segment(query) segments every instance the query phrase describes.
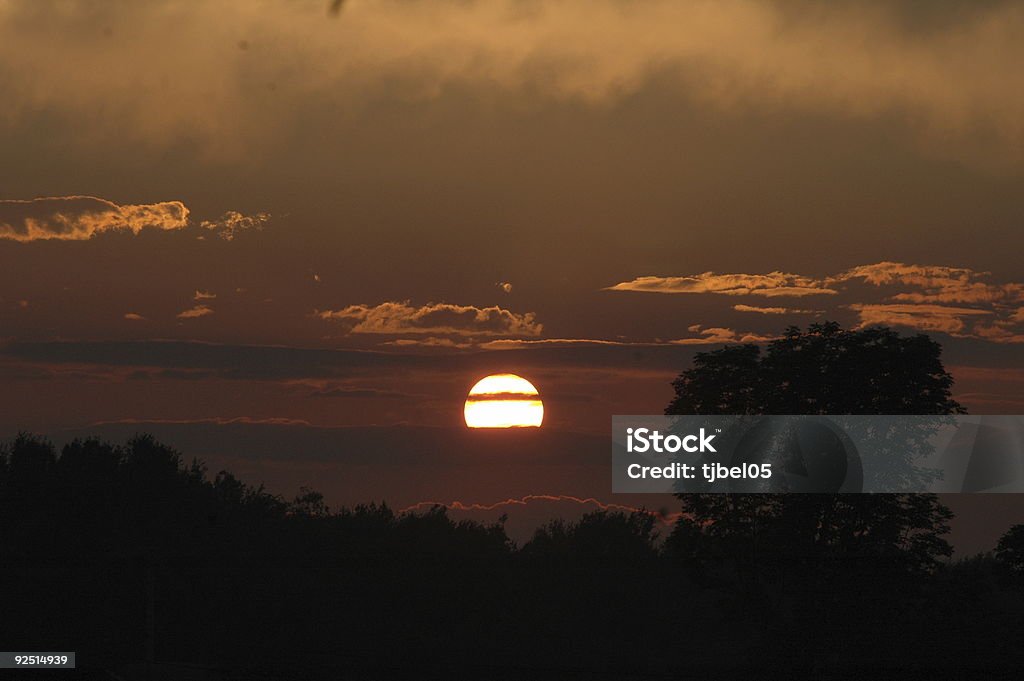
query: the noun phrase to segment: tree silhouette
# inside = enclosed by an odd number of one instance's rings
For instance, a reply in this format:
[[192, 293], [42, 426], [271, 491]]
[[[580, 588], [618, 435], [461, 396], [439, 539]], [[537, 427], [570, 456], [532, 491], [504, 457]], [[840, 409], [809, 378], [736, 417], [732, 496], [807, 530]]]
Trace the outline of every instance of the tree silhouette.
[[675, 396], [667, 408], [666, 414], [811, 414], [830, 415], [853, 414], [904, 414], [937, 415], [964, 413], [964, 408], [951, 397], [952, 378], [941, 362], [941, 346], [926, 335], [902, 336], [888, 328], [878, 327], [846, 331], [834, 322], [811, 324], [806, 331], [790, 326], [781, 337], [767, 344], [764, 350], [753, 344], [735, 345], [696, 355], [692, 369], [684, 370], [674, 382]]
[[[995, 578], [998, 566], [1016, 565], [1017, 529], [1001, 541], [999, 557], [936, 568], [946, 514], [926, 497], [852, 495], [841, 497], [821, 523], [813, 495], [745, 495], [692, 497], [691, 516], [678, 524], [662, 545], [653, 514], [602, 512], [542, 526], [522, 548], [512, 544], [501, 525], [453, 520], [441, 506], [420, 514], [396, 514], [385, 503], [330, 510], [317, 492], [305, 489], [289, 502], [222, 471], [210, 477], [202, 465], [146, 435], [117, 446], [94, 439], [75, 440], [58, 451], [48, 440], [24, 434], [0, 449], [0, 628], [0, 641], [14, 649], [75, 649], [83, 666], [113, 668], [122, 679], [142, 676], [155, 665], [165, 671], [154, 678], [178, 678], [184, 669], [204, 667], [216, 678], [405, 678], [416, 676], [507, 678], [663, 678], [703, 669], [718, 678], [749, 677], [746, 667], [820, 665], [845, 670], [873, 665], [898, 668], [927, 652], [934, 667], [984, 659], [1009, 669], [1020, 663], [1020, 601]], [[861, 507], [855, 501], [874, 496], [882, 506]]]
[[996, 548], [996, 558], [1009, 569], [1011, 573], [1019, 578], [1024, 582], [1024, 525], [1014, 525], [1000, 539]]
[[[824, 634], [830, 627], [846, 628], [869, 617], [891, 616], [891, 609], [919, 592], [924, 577], [935, 572], [953, 552], [945, 537], [952, 514], [933, 494], [759, 494], [679, 494], [684, 514], [667, 543], [677, 555], [689, 555], [692, 569], [710, 584], [734, 589], [748, 602], [762, 605], [766, 622], [781, 617], [812, 643], [810, 650], [830, 644], [835, 634]], [[904, 337], [884, 327], [847, 331], [834, 322], [812, 325], [805, 331], [792, 327], [762, 350], [756, 345], [730, 346], [695, 356], [694, 364], [674, 381], [675, 397], [666, 409], [667, 414], [771, 415], [898, 414], [947, 415], [965, 411], [951, 396], [952, 379], [940, 362], [941, 347], [925, 335]], [[909, 448], [928, 447], [924, 432], [908, 431], [892, 436], [891, 456], [910, 462]], [[908, 477], [923, 474], [907, 464], [901, 474]], [[813, 664], [822, 659], [811, 653]]]

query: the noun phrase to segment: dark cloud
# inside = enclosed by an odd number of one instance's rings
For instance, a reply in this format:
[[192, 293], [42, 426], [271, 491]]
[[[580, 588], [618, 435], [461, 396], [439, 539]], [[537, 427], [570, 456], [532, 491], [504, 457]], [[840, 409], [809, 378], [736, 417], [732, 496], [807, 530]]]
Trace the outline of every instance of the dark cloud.
[[150, 381], [177, 380], [193, 381], [214, 379], [219, 377], [218, 372], [206, 370], [158, 369], [140, 369], [127, 374], [126, 378], [129, 380]]
[[367, 388], [345, 387], [333, 387], [316, 390], [310, 393], [309, 397], [320, 398], [345, 399], [397, 399], [420, 398], [427, 396], [421, 394], [390, 390]]
[[[936, 16], [920, 8], [905, 12], [891, 7], [894, 3], [836, 2], [799, 12], [804, 3], [722, 0], [712, 3], [682, 3], [663, 0], [625, 4], [616, 0], [564, 0], [537, 11], [515, 0], [486, 2], [370, 2], [353, 4], [340, 23], [324, 21], [322, 12], [309, 12], [292, 2], [194, 4], [174, 29], [185, 49], [165, 49], [168, 0], [102, 10], [87, 2], [71, 0], [65, 13], [13, 8], [0, 15], [0, 62], [6, 66], [5, 89], [25, 104], [1, 119], [19, 121], [40, 109], [53, 110], [107, 134], [174, 146], [184, 129], [215, 157], [243, 153], [246, 138], [262, 139], [283, 136], [309, 118], [291, 113], [298, 99], [328, 100], [330, 111], [346, 112], [367, 106], [380, 91], [373, 85], [386, 82], [393, 98], [409, 101], [436, 100], [458, 85], [476, 95], [491, 88], [520, 95], [523, 107], [567, 100], [596, 107], [616, 104], [642, 91], [663, 72], [661, 87], [672, 93], [685, 92], [714, 112], [777, 110], [824, 113], [847, 118], [881, 118], [895, 112], [914, 121], [915, 133], [938, 147], [984, 129], [1001, 141], [1004, 152], [1019, 161], [1021, 95], [1009, 84], [1021, 59], [1022, 14], [1015, 3], [979, 3], [958, 13], [958, 21], [933, 22], [929, 31], [908, 30], [906, 16]], [[264, 50], [239, 49], [239, 25], [263, 37]], [[262, 98], [269, 85], [290, 87], [287, 106]], [[34, 47], [54, 45], [57, 59], [33, 60]], [[118, 41], [102, 40], [98, 24], [118, 31]], [[165, 79], [149, 77], [154, 71], [176, 75]], [[68, 78], [68, 64], [76, 66], [75, 78]]]
[[182, 341], [146, 340], [142, 341], [12, 341], [0, 347], [0, 358], [50, 365], [97, 365], [111, 367], [215, 371], [221, 378], [267, 380], [310, 378], [341, 378], [388, 370], [416, 370], [436, 372], [489, 372], [497, 366], [514, 373], [518, 367], [585, 368], [636, 371], [674, 371], [686, 366], [692, 358], [693, 351], [677, 345], [546, 345], [500, 351], [476, 351], [453, 353], [384, 352], [348, 349], [321, 349], [278, 346], [238, 345]]

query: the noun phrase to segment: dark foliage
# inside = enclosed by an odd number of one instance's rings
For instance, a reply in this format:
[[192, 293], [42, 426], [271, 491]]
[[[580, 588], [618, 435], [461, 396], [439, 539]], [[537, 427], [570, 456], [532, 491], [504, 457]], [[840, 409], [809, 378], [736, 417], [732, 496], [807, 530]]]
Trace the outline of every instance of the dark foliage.
[[[761, 623], [764, 659], [788, 660], [796, 668], [818, 669], [853, 664], [854, 651], [864, 652], [858, 662], [897, 667], [984, 664], [982, 658], [950, 658], [952, 651], [963, 652], [963, 639], [952, 645], [939, 631], [951, 613], [942, 607], [952, 580], [937, 580], [953, 551], [944, 538], [953, 514], [932, 494], [834, 494], [742, 495], [680, 494], [684, 515], [665, 545], [668, 551], [681, 558], [700, 584], [744, 595], [744, 616]], [[693, 366], [674, 380], [675, 397], [666, 409], [666, 414], [939, 415], [965, 413], [951, 395], [952, 379], [941, 363], [941, 346], [925, 335], [904, 337], [885, 327], [846, 331], [835, 323], [812, 324], [806, 331], [793, 327], [766, 346], [738, 345], [696, 355]], [[998, 626], [1007, 625], [1019, 637], [1022, 623], [999, 605], [982, 616], [978, 600], [972, 601], [978, 629], [994, 634]], [[927, 433], [908, 431], [896, 438], [904, 451], [892, 451], [893, 457], [905, 456], [909, 448], [926, 446]], [[1004, 539], [1008, 546], [999, 557], [1009, 564], [1015, 559], [1011, 540]], [[898, 471], [905, 480], [921, 474], [908, 465]], [[975, 646], [982, 634], [967, 636]], [[970, 572], [962, 567], [956, 571], [962, 577]], [[988, 643], [1007, 640], [998, 635]]]
[[[974, 666], [992, 671], [1020, 662], [1020, 651], [1007, 643], [1020, 634], [1020, 583], [1007, 577], [1019, 569], [1017, 527], [1001, 542], [998, 557], [946, 566], [936, 562], [948, 513], [926, 498], [915, 505], [889, 499], [892, 532], [876, 528], [857, 506], [838, 506], [827, 531], [807, 532], [795, 507], [784, 522], [768, 523], [756, 497], [718, 497], [725, 506], [690, 504], [692, 518], [680, 521], [663, 543], [651, 514], [593, 513], [576, 522], [551, 522], [519, 549], [500, 526], [454, 521], [440, 507], [419, 515], [397, 515], [382, 503], [332, 511], [309, 489], [290, 502], [244, 484], [225, 471], [210, 478], [199, 463], [186, 464], [179, 453], [143, 435], [119, 447], [95, 440], [74, 441], [57, 451], [44, 440], [21, 434], [0, 455], [0, 638], [8, 649], [75, 649], [86, 667], [124, 670], [151, 658], [167, 679], [186, 668], [227, 678], [366, 678], [476, 675], [488, 678], [645, 677], [699, 667], [715, 679], [742, 675], [742, 669], [778, 662], [790, 669]], [[761, 497], [770, 508], [778, 499]]]
[[952, 378], [941, 363], [941, 346], [926, 335], [902, 336], [889, 328], [877, 327], [846, 331], [833, 321], [812, 325], [805, 331], [790, 326], [781, 337], [767, 344], [764, 350], [754, 344], [734, 345], [695, 356], [693, 367], [683, 372], [673, 383], [676, 395], [665, 411], [669, 414], [902, 414], [935, 415], [962, 413], [963, 409], [951, 396]]

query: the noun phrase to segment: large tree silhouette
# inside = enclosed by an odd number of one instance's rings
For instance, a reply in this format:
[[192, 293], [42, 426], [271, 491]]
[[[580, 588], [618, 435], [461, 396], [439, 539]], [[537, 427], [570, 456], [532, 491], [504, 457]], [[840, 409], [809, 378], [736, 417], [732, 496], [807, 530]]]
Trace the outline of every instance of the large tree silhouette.
[[[762, 603], [770, 620], [781, 616], [810, 640], [824, 641], [829, 627], [843, 627], [867, 617], [891, 616], [892, 608], [905, 607], [922, 583], [922, 577], [934, 571], [953, 552], [945, 537], [952, 514], [933, 494], [759, 494], [680, 494], [684, 514], [667, 545], [677, 555], [688, 556], [704, 579], [719, 586], [734, 587], [749, 603]], [[666, 414], [763, 415], [953, 414], [965, 411], [951, 396], [952, 378], [942, 365], [940, 345], [924, 335], [902, 336], [886, 327], [847, 331], [831, 321], [803, 329], [791, 328], [764, 348], [747, 343], [696, 355], [693, 366], [674, 380], [675, 395]], [[893, 450], [894, 458], [907, 453]]]
[[835, 321], [810, 325], [806, 332], [793, 326], [763, 349], [755, 344], [734, 345], [695, 356], [693, 368], [683, 371], [673, 383], [676, 395], [665, 411], [669, 414], [904, 414], [935, 415], [963, 413], [965, 409], [950, 396], [953, 379], [941, 363], [941, 346], [927, 335], [902, 336], [889, 328], [879, 327], [845, 331]]

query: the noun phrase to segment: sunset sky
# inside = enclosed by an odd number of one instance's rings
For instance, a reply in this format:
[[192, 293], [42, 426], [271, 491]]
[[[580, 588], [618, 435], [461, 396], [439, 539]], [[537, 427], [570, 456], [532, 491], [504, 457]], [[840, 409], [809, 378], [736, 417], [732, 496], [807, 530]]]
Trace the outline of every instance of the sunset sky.
[[[850, 327], [880, 323], [933, 335], [956, 379], [955, 396], [973, 413], [1024, 414], [1024, 3], [995, 0], [878, 1], [348, 0], [335, 15], [326, 0], [113, 2], [0, 0], [0, 438], [31, 429], [59, 442], [92, 432], [115, 438], [149, 430], [186, 452], [288, 496], [304, 485], [320, 488], [332, 505], [386, 499], [398, 508], [431, 501], [487, 505], [531, 495], [595, 497], [599, 503], [643, 504], [611, 495], [608, 448], [611, 414], [661, 413], [672, 394], [670, 381], [698, 352], [736, 341], [764, 342], [790, 326], [832, 319]], [[470, 433], [461, 424], [465, 393], [482, 376], [507, 371], [528, 377], [544, 399], [546, 425], [538, 433]], [[978, 550], [1024, 515], [1024, 502], [1007, 497], [959, 502]], [[576, 501], [538, 500], [545, 513]], [[975, 519], [996, 516], [990, 533]]]

